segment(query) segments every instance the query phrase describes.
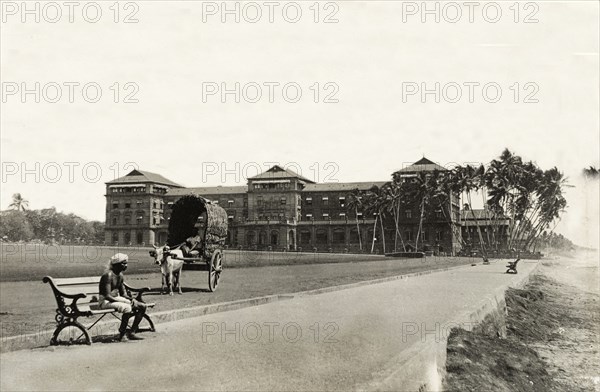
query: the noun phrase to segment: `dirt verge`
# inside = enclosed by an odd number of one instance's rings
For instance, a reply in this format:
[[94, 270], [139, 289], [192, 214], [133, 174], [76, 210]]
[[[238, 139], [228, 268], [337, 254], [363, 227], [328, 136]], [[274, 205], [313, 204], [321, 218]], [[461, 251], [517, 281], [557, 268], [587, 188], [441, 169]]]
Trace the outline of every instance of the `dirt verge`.
[[505, 294], [508, 313], [506, 317], [507, 337], [488, 336], [481, 332], [469, 332], [458, 329], [452, 331], [448, 339], [447, 375], [443, 385], [447, 391], [600, 391], [598, 322], [600, 306], [598, 295], [552, 279], [543, 273], [534, 277], [523, 290], [511, 289]]

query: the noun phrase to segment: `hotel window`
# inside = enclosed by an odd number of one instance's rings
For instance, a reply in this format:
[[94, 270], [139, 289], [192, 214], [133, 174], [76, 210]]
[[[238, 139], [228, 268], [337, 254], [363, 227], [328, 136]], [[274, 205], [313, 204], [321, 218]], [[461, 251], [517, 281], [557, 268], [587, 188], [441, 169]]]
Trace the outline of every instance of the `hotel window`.
[[307, 197], [305, 201], [306, 201], [306, 205], [312, 205], [312, 197]]
[[230, 200], [232, 199], [228, 200], [228, 202], [227, 202], [229, 206], [232, 206], [234, 204], [234, 200]]
[[139, 215], [138, 217], [137, 215], [136, 221], [137, 219], [137, 223], [138, 225], [142, 224], [143, 216]]
[[324, 220], [325, 220], [329, 218], [329, 214], [327, 213], [323, 213], [322, 215]]
[[345, 207], [346, 200], [345, 202], [345, 197], [341, 196], [343, 197], [339, 197], [339, 201], [340, 207]]
[[158, 204], [155, 200], [153, 203], [153, 208], [156, 209], [158, 208]]
[[127, 209], [131, 208], [131, 204], [130, 202], [126, 202], [125, 204], [125, 208]]
[[313, 215], [311, 214], [306, 214], [306, 218], [309, 220], [312, 219]]
[[136, 204], [138, 208], [142, 206], [142, 202], [141, 200], [137, 200], [136, 203]]
[[405, 215], [407, 219], [411, 219], [412, 217], [412, 210], [409, 209], [405, 211]]
[[413, 235], [412, 231], [406, 231], [405, 234], [405, 239], [408, 241], [412, 241], [413, 239]]
[[112, 206], [113, 209], [117, 209], [119, 208], [119, 204], [117, 203], [113, 203]]
[[322, 205], [327, 206], [329, 205], [329, 201], [328, 197], [322, 197]]
[[438, 241], [442, 241], [443, 239], [443, 231], [438, 231], [436, 234], [436, 238]]
[[113, 226], [117, 225], [117, 218], [113, 218], [112, 220], [112, 224]]
[[258, 206], [262, 206], [263, 204], [263, 200], [261, 196], [258, 196], [257, 199], [257, 204]]
[[435, 211], [436, 217], [436, 219], [442, 219], [442, 210], [437, 210]]
[[357, 218], [359, 219], [363, 219], [363, 214], [362, 212], [358, 212], [357, 214]]
[[158, 217], [154, 217], [153, 220], [153, 224], [156, 225], [160, 224], [160, 218]]
[[342, 219], [345, 219], [346, 215], [345, 213], [339, 213], [339, 217]]
[[280, 199], [280, 203], [281, 205], [285, 205], [287, 203], [287, 199], [285, 197], [281, 197]]
[[129, 225], [130, 223], [130, 219], [129, 217], [125, 217], [124, 219], [124, 223], [125, 225]]

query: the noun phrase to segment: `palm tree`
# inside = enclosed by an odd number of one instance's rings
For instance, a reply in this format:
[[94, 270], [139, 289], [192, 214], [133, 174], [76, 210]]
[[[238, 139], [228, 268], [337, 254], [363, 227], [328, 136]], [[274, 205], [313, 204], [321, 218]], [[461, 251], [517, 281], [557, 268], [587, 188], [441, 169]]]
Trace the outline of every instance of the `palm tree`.
[[563, 195], [563, 191], [564, 187], [568, 186], [566, 177], [555, 167], [544, 172], [543, 173], [536, 191], [537, 197], [537, 203], [536, 207], [537, 215], [532, 214], [531, 221], [532, 228], [529, 233], [524, 245], [525, 249], [533, 245], [535, 249], [538, 239], [543, 231], [549, 227], [556, 219], [557, 223], [553, 226], [551, 233], [560, 219], [560, 215], [568, 205]]
[[456, 179], [455, 181], [454, 171], [450, 170], [445, 171], [434, 171], [430, 179], [430, 184], [429, 188], [432, 193], [431, 199], [436, 211], [441, 213], [446, 223], [448, 223], [451, 235], [454, 243], [454, 238], [458, 238], [462, 243], [462, 235], [460, 229], [453, 225], [452, 216], [452, 199], [455, 193], [453, 190]]
[[399, 237], [404, 252], [406, 252], [406, 248], [401, 234], [399, 225], [400, 217], [400, 207], [403, 202], [402, 197], [405, 191], [404, 187], [404, 183], [400, 180], [395, 178], [389, 185], [389, 193], [390, 201], [387, 206], [387, 212], [391, 212], [393, 217], [395, 226], [394, 247], [394, 251], [397, 251], [397, 243]]
[[384, 217], [383, 214], [388, 205], [390, 199], [388, 195], [386, 184], [380, 188], [374, 185], [366, 194], [363, 200], [366, 212], [370, 215], [371, 214], [375, 215], [375, 219], [373, 229], [373, 236], [371, 249], [371, 253], [373, 253], [375, 244], [377, 223], [380, 222], [383, 249], [383, 253], [385, 253], [386, 249], [384, 225], [383, 221]]
[[367, 191], [363, 199], [364, 210], [367, 216], [375, 215], [376, 217], [374, 222], [373, 231], [373, 235], [371, 249], [371, 253], [375, 252], [374, 251], [376, 235], [376, 229], [379, 216], [376, 211], [379, 209], [377, 204], [378, 200], [377, 194], [379, 190], [378, 186], [374, 186], [368, 191]]
[[357, 188], [355, 190], [348, 194], [347, 209], [354, 211], [357, 230], [359, 242], [359, 248], [362, 253], [362, 242], [360, 229], [358, 217], [358, 211], [363, 209], [363, 205], [361, 193]]
[[28, 200], [23, 199], [22, 195], [19, 193], [15, 193], [12, 197], [12, 202], [9, 206], [9, 208], [14, 209], [18, 211], [25, 211], [29, 204]]
[[420, 172], [408, 182], [406, 184], [409, 203], [414, 206], [419, 205], [419, 221], [416, 238], [415, 239], [415, 248], [419, 250], [419, 240], [423, 231], [423, 223], [426, 213], [429, 209], [433, 199], [434, 199], [438, 181], [438, 176], [437, 171], [428, 173], [426, 172]]
[[534, 162], [525, 162], [518, 156], [505, 149], [498, 160], [492, 160], [486, 173], [484, 183], [489, 192], [488, 205], [494, 213], [502, 215], [510, 213], [507, 247], [511, 249], [515, 243], [519, 249], [525, 250], [533, 245], [535, 246], [539, 237], [555, 220], [559, 219], [567, 204], [563, 194], [564, 187], [568, 186], [562, 173], [560, 173], [556, 167], [546, 171], [541, 170]]
[[454, 180], [454, 192], [466, 194], [467, 202], [465, 205], [470, 212], [476, 226], [480, 243], [481, 250], [484, 258], [487, 259], [487, 254], [478, 219], [475, 214], [472, 205], [471, 192], [480, 190], [481, 180], [485, 173], [485, 169], [483, 165], [479, 166], [478, 168], [468, 165], [463, 167], [461, 166], [456, 167], [453, 174]]

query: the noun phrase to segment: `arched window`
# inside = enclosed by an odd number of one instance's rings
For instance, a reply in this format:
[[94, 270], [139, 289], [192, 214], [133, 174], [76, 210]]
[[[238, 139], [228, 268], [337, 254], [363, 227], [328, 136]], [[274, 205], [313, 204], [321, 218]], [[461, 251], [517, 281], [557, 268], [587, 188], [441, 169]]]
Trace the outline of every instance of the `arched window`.
[[300, 244], [302, 245], [306, 245], [310, 244], [311, 240], [311, 232], [308, 230], [304, 230], [300, 232]]
[[255, 245], [256, 243], [256, 233], [253, 231], [249, 231], [246, 236], [246, 244], [249, 245]]
[[270, 235], [270, 244], [273, 245], [278, 245], [279, 241], [279, 234], [278, 232], [273, 230]]
[[267, 233], [265, 231], [261, 231], [259, 234], [259, 245], [265, 245], [267, 241]]
[[334, 229], [333, 234], [333, 242], [339, 244], [341, 244], [345, 243], [345, 230], [341, 228], [336, 228], [338, 229]]
[[319, 244], [327, 244], [328, 242], [328, 234], [326, 230], [324, 229], [317, 229], [316, 234], [316, 243]]

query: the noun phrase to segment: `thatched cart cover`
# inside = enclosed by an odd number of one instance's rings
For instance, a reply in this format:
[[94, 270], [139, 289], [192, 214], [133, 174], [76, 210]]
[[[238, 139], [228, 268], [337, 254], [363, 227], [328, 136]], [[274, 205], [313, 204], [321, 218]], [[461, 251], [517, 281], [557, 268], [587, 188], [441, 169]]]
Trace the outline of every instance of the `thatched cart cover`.
[[203, 239], [205, 256], [211, 255], [214, 250], [222, 247], [227, 236], [228, 224], [227, 213], [223, 208], [198, 195], [191, 194], [182, 197], [174, 203], [169, 224], [169, 232], [167, 241], [167, 245], [173, 247], [185, 242], [187, 238], [196, 236], [199, 232]]

